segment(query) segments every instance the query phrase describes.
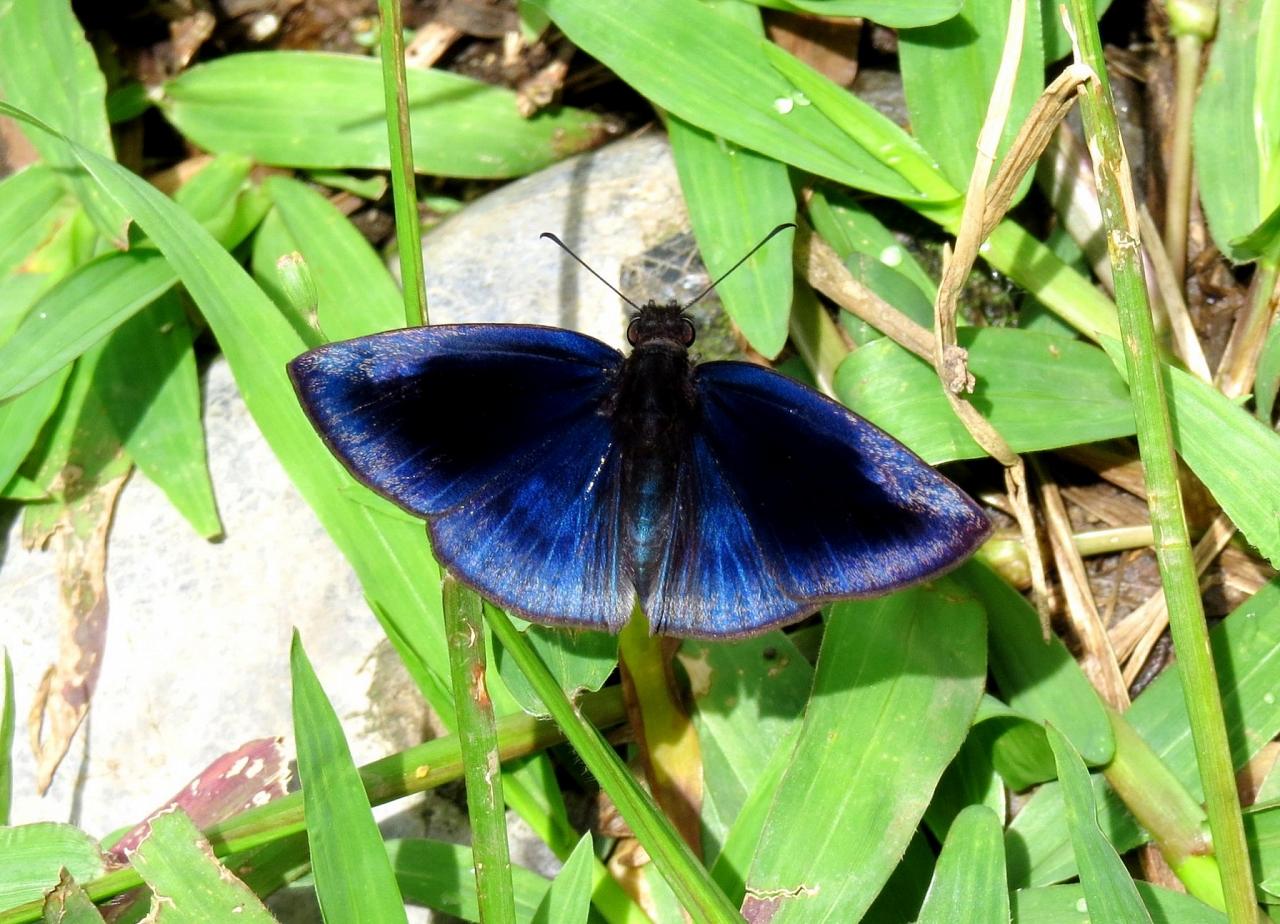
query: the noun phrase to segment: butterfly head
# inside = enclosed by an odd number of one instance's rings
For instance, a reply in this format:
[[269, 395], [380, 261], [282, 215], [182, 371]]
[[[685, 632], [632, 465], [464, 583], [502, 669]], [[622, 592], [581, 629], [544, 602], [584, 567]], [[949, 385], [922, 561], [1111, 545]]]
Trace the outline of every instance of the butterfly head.
[[662, 304], [650, 301], [640, 307], [629, 323], [627, 331], [627, 340], [634, 348], [649, 343], [669, 343], [684, 348], [691, 346], [695, 338], [695, 330], [692, 322], [678, 303], [673, 301]]

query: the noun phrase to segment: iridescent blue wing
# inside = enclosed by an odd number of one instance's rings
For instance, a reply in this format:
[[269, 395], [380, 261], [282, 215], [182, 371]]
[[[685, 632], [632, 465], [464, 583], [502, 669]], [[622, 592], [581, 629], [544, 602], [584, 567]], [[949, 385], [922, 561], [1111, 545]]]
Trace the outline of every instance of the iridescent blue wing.
[[698, 407], [693, 439], [677, 488], [675, 524], [659, 578], [641, 601], [656, 631], [679, 636], [722, 637], [750, 634], [800, 618], [832, 600], [881, 594], [935, 576], [965, 559], [989, 533], [988, 519], [968, 496], [900, 443], [837, 403], [779, 374], [746, 363], [714, 362], [695, 367], [695, 388]]
[[622, 356], [601, 342], [567, 330], [517, 325], [458, 325], [404, 329], [326, 345], [292, 360], [288, 369], [304, 409], [332, 451], [360, 481], [410, 512], [427, 518], [435, 555], [457, 576], [495, 602], [535, 621], [618, 630], [630, 614], [634, 593], [619, 537], [620, 452], [605, 410]]

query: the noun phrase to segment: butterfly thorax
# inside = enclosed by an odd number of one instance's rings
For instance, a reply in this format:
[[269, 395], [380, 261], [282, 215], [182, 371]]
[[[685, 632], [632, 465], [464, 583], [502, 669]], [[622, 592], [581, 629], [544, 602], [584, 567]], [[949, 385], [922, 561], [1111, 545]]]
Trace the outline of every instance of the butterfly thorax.
[[636, 585], [642, 596], [657, 572], [659, 554], [668, 544], [676, 504], [678, 472], [690, 445], [695, 413], [692, 366], [687, 347], [692, 341], [692, 327], [675, 304], [660, 306], [650, 303], [643, 307], [632, 323], [627, 335], [635, 347], [621, 368], [612, 413], [622, 452], [622, 508], [625, 512], [623, 527]]

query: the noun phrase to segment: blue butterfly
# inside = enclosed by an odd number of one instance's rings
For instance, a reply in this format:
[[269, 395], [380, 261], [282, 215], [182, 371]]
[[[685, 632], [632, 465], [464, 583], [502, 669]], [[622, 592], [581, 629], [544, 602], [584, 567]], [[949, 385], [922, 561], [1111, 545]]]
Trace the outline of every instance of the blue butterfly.
[[618, 632], [638, 601], [656, 633], [703, 638], [745, 637], [803, 618], [828, 601], [878, 595], [936, 576], [966, 558], [990, 532], [989, 520], [966, 494], [897, 441], [842, 406], [793, 380], [753, 364], [726, 361], [695, 363], [688, 354], [696, 332], [682, 305], [648, 303], [638, 307], [628, 329], [630, 355], [574, 331], [539, 326], [492, 324], [442, 325], [385, 332], [318, 347], [287, 365], [301, 404], [330, 449], [358, 480], [411, 513], [425, 518], [435, 554], [446, 568], [485, 597], [533, 622]]

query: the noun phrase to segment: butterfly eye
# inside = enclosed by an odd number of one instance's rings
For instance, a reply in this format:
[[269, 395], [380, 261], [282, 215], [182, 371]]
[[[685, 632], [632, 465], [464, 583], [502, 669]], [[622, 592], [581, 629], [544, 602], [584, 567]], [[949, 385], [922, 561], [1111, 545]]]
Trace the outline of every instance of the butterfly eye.
[[637, 317], [630, 321], [627, 329], [626, 338], [629, 344], [634, 347], [638, 344], [639, 338], [639, 333], [638, 326], [639, 318]]
[[692, 345], [696, 336], [696, 331], [691, 321], [687, 318], [681, 318], [683, 323], [682, 340], [683, 345], [687, 347]]

